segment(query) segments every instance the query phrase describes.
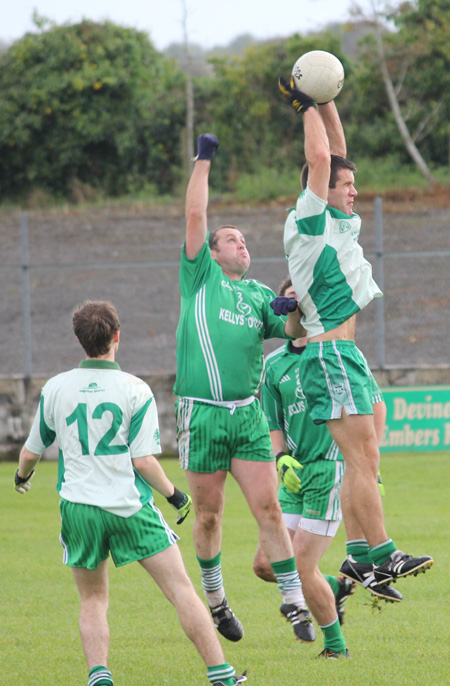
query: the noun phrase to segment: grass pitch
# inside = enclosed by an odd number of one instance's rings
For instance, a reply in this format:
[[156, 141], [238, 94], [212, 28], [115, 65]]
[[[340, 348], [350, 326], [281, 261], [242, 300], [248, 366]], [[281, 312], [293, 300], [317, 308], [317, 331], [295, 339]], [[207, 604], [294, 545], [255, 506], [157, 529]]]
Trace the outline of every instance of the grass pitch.
[[[249, 686], [353, 686], [448, 685], [449, 678], [450, 545], [448, 531], [449, 512], [450, 453], [383, 455], [381, 471], [386, 488], [384, 504], [387, 529], [399, 548], [414, 555], [431, 554], [435, 564], [427, 573], [399, 581], [395, 587], [403, 593], [404, 600], [396, 606], [382, 602], [374, 605], [369, 594], [360, 588], [347, 600], [344, 633], [353, 659], [329, 662], [315, 660], [323, 645], [320, 629], [314, 644], [295, 642], [290, 625], [279, 614], [280, 597], [276, 587], [257, 579], [252, 572], [252, 561], [257, 542], [257, 528], [235, 481], [228, 479], [222, 557], [226, 591], [231, 605], [245, 626], [245, 637], [236, 645], [221, 639], [227, 658], [239, 672], [247, 668]], [[43, 462], [38, 468], [30, 493], [21, 497], [13, 489], [14, 464], [0, 464], [1, 510], [1, 611], [0, 634], [1, 653], [0, 686], [23, 684], [30, 686], [87, 686], [87, 671], [77, 630], [79, 602], [70, 570], [62, 565], [62, 549], [58, 541], [60, 527], [55, 463]], [[203, 664], [178, 624], [176, 614], [149, 576], [136, 563], [116, 570], [110, 562], [110, 666], [116, 686], [207, 685]], [[181, 537], [180, 547], [189, 573], [199, 593], [203, 598], [192, 540], [192, 513], [181, 527], [173, 527]], [[322, 564], [323, 573], [336, 573], [345, 555], [345, 533], [342, 525]], [[185, 477], [175, 460], [161, 460], [170, 478], [181, 488], [187, 488]], [[157, 493], [156, 499], [168, 522], [174, 525], [175, 513]]]

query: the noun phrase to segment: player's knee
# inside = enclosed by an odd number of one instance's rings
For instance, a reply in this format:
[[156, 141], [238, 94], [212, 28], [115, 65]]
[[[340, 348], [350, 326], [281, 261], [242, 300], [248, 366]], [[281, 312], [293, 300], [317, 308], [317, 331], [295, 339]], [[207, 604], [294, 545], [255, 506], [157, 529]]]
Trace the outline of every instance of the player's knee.
[[253, 565], [253, 570], [256, 576], [261, 579], [267, 582], [275, 582], [276, 580], [273, 572], [271, 566], [270, 568], [270, 563], [264, 564], [262, 561], [255, 558]]
[[207, 531], [213, 531], [220, 527], [221, 523], [221, 514], [213, 511], [204, 510], [199, 512], [196, 516], [196, 522], [198, 526]]
[[253, 561], [253, 570], [256, 576], [261, 579], [268, 582], [275, 582], [276, 580], [268, 559], [259, 545]]
[[87, 597], [80, 597], [81, 605], [80, 617], [83, 618], [94, 616], [98, 618], [106, 618], [108, 613], [109, 601], [108, 596], [103, 593], [96, 594], [92, 594]]
[[282, 521], [282, 513], [280, 505], [277, 499], [276, 501], [271, 501], [261, 507], [256, 515], [257, 520], [261, 521], [263, 523], [267, 523], [271, 525], [279, 525]]

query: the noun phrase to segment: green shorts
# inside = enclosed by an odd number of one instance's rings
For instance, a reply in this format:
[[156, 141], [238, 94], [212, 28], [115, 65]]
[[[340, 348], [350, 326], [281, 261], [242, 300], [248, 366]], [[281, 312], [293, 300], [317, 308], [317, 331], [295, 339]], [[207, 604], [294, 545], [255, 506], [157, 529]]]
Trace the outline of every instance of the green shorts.
[[129, 517], [120, 517], [96, 506], [76, 503], [60, 499], [60, 510], [62, 523], [61, 528], [60, 541], [64, 549], [63, 562], [71, 567], [80, 567], [95, 570], [102, 561], [108, 558], [110, 552], [116, 567], [152, 556], [175, 543], [178, 537], [168, 526], [161, 513], [155, 505], [153, 499], [135, 514]]
[[372, 400], [372, 404], [380, 403], [384, 401], [383, 395], [380, 388], [369, 367], [367, 366], [369, 376], [371, 385]]
[[302, 380], [302, 386], [313, 421], [317, 424], [323, 423], [331, 419], [340, 419], [343, 408], [348, 415], [356, 414], [360, 415], [373, 414], [372, 383], [373, 376], [368, 367], [366, 360], [353, 341], [336, 341], [309, 342], [300, 358], [300, 373]]
[[252, 461], [271, 461], [275, 460], [272, 448], [267, 420], [256, 398], [251, 404], [241, 407], [224, 407], [186, 398], [180, 398], [176, 404], [177, 426], [177, 436], [180, 467], [192, 471], [206, 473], [213, 473], [219, 470], [230, 470], [232, 457]]
[[278, 494], [281, 507], [283, 513], [298, 514], [305, 518], [325, 520], [341, 520], [342, 516], [340, 504], [340, 491], [344, 470], [344, 462], [321, 459], [313, 462], [304, 464], [302, 470], [298, 470], [297, 473], [303, 484], [298, 494], [291, 494], [282, 484], [279, 489]]

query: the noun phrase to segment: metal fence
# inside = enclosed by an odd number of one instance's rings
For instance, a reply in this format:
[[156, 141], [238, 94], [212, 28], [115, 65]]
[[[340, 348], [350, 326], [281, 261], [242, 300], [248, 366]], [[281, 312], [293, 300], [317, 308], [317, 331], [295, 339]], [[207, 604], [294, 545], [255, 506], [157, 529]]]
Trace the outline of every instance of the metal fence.
[[[1, 290], [0, 371], [2, 375], [49, 376], [79, 363], [81, 351], [71, 331], [71, 313], [76, 304], [86, 299], [107, 299], [115, 303], [121, 319], [122, 339], [119, 361], [125, 370], [139, 374], [173, 373], [175, 369], [175, 334], [179, 311], [178, 264], [184, 229], [183, 208], [152, 210], [110, 208], [93, 212], [31, 213], [0, 218], [0, 286]], [[449, 238], [450, 210], [384, 213], [382, 200], [377, 197], [363, 222], [361, 240], [366, 257], [372, 262], [375, 278], [386, 296], [371, 303], [358, 317], [357, 341], [373, 368], [416, 368], [449, 366], [450, 350], [448, 325], [450, 313]], [[282, 244], [283, 208], [232, 209], [210, 206], [210, 219], [216, 224], [230, 221], [244, 230], [252, 257], [250, 277], [259, 279], [275, 289], [287, 273]], [[267, 352], [279, 345], [280, 340], [265, 343]]]

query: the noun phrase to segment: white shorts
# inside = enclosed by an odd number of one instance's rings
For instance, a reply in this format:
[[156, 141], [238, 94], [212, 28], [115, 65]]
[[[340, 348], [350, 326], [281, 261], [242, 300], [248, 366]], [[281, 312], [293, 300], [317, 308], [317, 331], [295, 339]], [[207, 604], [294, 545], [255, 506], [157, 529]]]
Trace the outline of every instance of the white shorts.
[[301, 529], [317, 535], [334, 537], [338, 530], [340, 522], [339, 520], [323, 520], [306, 518], [299, 514], [282, 513], [283, 519], [287, 528], [295, 532], [299, 527]]

